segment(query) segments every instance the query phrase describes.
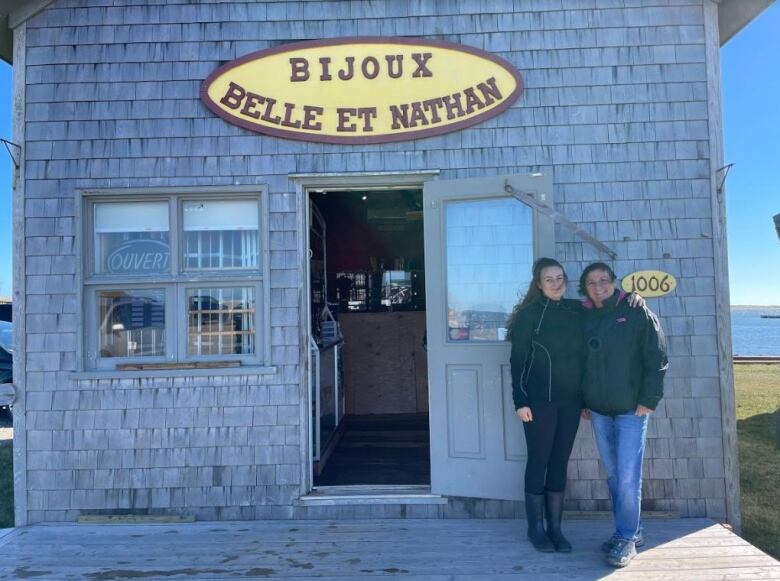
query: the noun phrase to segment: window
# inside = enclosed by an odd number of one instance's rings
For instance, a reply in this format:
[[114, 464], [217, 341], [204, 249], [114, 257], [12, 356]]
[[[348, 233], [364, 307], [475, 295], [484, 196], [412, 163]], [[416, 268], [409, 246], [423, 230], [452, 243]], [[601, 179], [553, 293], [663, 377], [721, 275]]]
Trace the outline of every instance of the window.
[[165, 346], [165, 298], [163, 289], [140, 289], [127, 291], [115, 290], [103, 290], [97, 292], [99, 319], [99, 351], [103, 356], [112, 358], [150, 356], [164, 357], [166, 353]]
[[169, 272], [169, 225], [168, 204], [164, 202], [139, 202], [137, 203], [98, 203], [94, 205], [94, 234], [95, 262], [94, 273], [99, 274], [115, 274], [160, 273]]
[[447, 325], [448, 340], [452, 342], [503, 341], [506, 334], [505, 326], [513, 307], [518, 300], [518, 289], [527, 288], [534, 257], [532, 208], [512, 198], [497, 198], [462, 201], [447, 201], [446, 213]]
[[258, 260], [258, 238], [257, 203], [251, 201], [187, 201], [183, 203], [183, 219], [184, 269], [190, 271], [198, 271], [220, 269], [238, 269], [257, 268]]
[[151, 194], [135, 197], [85, 196], [85, 269], [84, 283], [86, 366], [90, 369], [114, 369], [123, 364], [164, 363], [185, 363], [201, 361], [226, 361], [257, 365], [264, 361], [262, 313], [264, 282], [261, 237], [261, 198], [257, 195], [196, 196], [183, 194], [161, 195]]
[[188, 355], [196, 355], [254, 354], [255, 316], [255, 300], [253, 287], [190, 288], [187, 292], [188, 316]]

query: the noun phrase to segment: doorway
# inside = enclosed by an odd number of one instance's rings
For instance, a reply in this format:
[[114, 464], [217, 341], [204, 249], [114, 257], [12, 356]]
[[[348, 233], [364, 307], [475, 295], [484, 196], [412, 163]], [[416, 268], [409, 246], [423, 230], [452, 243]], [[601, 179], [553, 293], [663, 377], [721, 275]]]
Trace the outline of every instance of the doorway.
[[309, 192], [310, 222], [310, 294], [313, 476], [313, 486], [400, 485], [430, 485], [430, 437], [428, 407], [428, 372], [426, 346], [426, 316], [422, 189], [317, 190]]

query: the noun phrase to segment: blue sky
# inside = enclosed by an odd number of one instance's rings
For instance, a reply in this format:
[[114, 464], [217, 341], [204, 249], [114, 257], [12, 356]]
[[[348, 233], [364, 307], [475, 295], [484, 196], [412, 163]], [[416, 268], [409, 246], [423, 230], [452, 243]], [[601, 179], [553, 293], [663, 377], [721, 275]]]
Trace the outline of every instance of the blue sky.
[[776, 172], [780, 169], [780, 46], [780, 4], [775, 3], [725, 45], [721, 51], [722, 68], [725, 157], [727, 163], [734, 163], [726, 183], [731, 303], [735, 305], [780, 305], [780, 245], [771, 218], [780, 212], [780, 181]]
[[[780, 244], [774, 231], [772, 216], [780, 211], [780, 181], [776, 172], [780, 169], [780, 58], [780, 4], [776, 3], [730, 41], [722, 50], [724, 134], [727, 163], [735, 163], [726, 183], [731, 299], [733, 305], [780, 305]], [[0, 297], [11, 295], [11, 161], [4, 148], [0, 146]], [[0, 62], [0, 137], [11, 139], [11, 90], [12, 70], [10, 66]]]

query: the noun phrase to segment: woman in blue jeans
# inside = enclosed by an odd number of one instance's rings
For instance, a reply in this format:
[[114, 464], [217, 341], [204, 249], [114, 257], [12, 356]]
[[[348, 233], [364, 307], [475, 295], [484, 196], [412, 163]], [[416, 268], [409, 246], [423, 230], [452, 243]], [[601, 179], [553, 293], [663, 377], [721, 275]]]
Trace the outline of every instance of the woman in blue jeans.
[[605, 470], [613, 507], [615, 530], [612, 536], [602, 547], [608, 553], [606, 562], [617, 567], [626, 567], [636, 554], [636, 545], [642, 543], [640, 522], [642, 467], [649, 416], [663, 397], [663, 381], [668, 365], [664, 335], [656, 315], [646, 307], [634, 309], [628, 306], [625, 293], [615, 288], [616, 275], [605, 263], [593, 263], [584, 270], [580, 279], [579, 292], [586, 296], [583, 322], [586, 358], [583, 385], [583, 394], [587, 410], [584, 415], [591, 419], [595, 438]]

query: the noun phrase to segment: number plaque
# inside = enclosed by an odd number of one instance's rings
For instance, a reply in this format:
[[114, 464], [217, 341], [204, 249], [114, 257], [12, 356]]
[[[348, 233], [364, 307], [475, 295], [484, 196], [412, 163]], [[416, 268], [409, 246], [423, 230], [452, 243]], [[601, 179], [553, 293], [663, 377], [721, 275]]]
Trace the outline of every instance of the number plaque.
[[637, 292], [646, 298], [659, 297], [671, 293], [676, 288], [677, 282], [673, 275], [661, 271], [648, 270], [631, 273], [623, 278], [621, 285], [625, 292]]

